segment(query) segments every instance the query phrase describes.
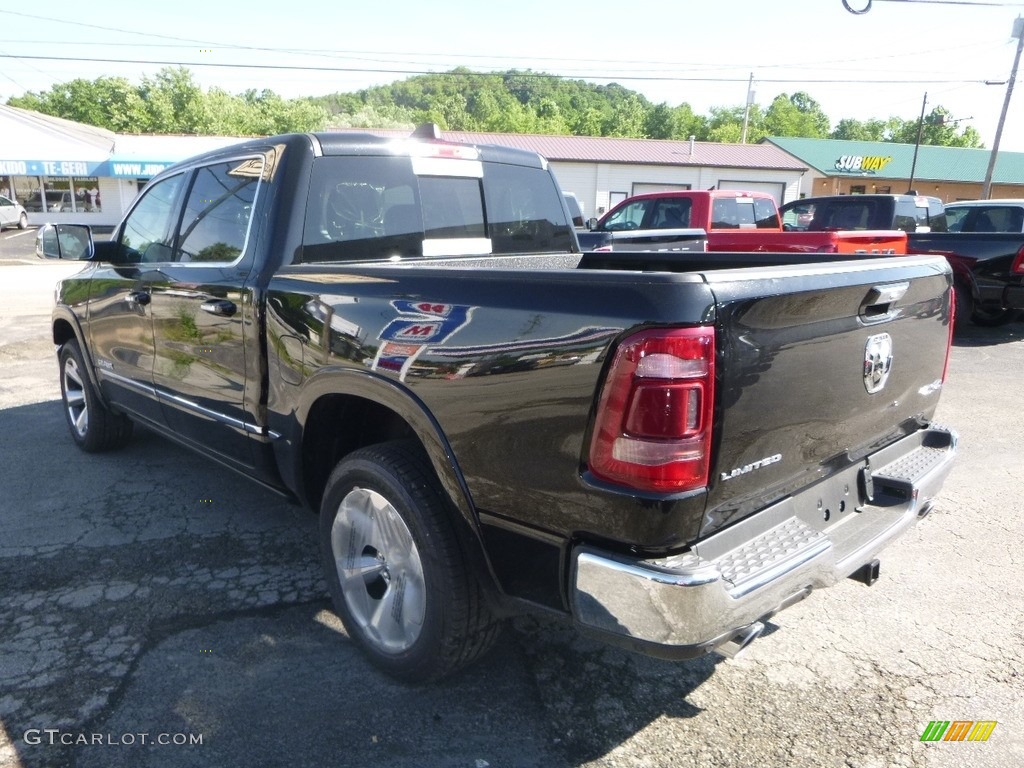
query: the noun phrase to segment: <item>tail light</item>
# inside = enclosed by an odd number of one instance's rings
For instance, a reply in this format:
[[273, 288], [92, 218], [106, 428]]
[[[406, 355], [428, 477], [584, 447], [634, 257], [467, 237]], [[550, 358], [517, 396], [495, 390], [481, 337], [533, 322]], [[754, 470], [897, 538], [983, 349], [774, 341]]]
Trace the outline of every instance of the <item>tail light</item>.
[[616, 351], [601, 393], [589, 455], [589, 470], [598, 478], [638, 490], [658, 492], [679, 492], [706, 487], [709, 473], [714, 399], [715, 336], [713, 326], [642, 331], [626, 338]]
[[1024, 274], [1024, 245], [1018, 251], [1011, 268], [1011, 272], [1014, 274]]
[[947, 345], [941, 381], [945, 383], [947, 379], [948, 370], [950, 361], [954, 331], [956, 320], [956, 307], [957, 303], [956, 298], [956, 287], [951, 285], [949, 296], [949, 323], [948, 330]]

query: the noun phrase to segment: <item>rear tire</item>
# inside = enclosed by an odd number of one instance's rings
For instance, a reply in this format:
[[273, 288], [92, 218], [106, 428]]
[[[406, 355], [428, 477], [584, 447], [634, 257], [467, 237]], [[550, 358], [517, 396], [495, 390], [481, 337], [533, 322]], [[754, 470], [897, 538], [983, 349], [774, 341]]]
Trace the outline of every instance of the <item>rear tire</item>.
[[122, 447], [131, 437], [134, 425], [128, 417], [113, 412], [106, 407], [91, 383], [81, 350], [77, 341], [71, 340], [62, 345], [59, 352], [60, 378], [65, 418], [72, 438], [79, 447], [88, 452], [99, 452]]
[[481, 585], [469, 563], [454, 528], [455, 513], [422, 449], [417, 443], [403, 441], [375, 445], [354, 452], [339, 463], [328, 480], [321, 509], [319, 531], [323, 567], [334, 606], [349, 635], [375, 666], [403, 682], [424, 683], [445, 677], [479, 658], [492, 646], [502, 627], [490, 613]]

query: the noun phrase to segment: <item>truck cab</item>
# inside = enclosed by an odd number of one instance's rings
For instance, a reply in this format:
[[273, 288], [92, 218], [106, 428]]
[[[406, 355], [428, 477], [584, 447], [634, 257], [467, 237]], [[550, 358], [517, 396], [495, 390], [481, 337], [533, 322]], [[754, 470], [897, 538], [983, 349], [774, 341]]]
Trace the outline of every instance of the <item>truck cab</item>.
[[946, 219], [943, 203], [938, 198], [914, 195], [867, 194], [812, 197], [790, 202], [780, 208], [784, 231], [816, 231], [901, 230], [905, 232], [946, 232]]

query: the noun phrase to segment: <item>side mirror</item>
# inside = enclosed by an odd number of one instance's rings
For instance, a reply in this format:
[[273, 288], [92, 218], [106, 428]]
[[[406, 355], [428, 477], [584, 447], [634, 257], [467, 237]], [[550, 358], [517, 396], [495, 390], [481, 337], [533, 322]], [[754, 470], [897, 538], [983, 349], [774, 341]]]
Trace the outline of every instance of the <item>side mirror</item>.
[[593, 217], [588, 219], [586, 223], [586, 228], [592, 231], [597, 227], [598, 219]]
[[46, 224], [39, 229], [36, 236], [36, 255], [41, 258], [83, 261], [91, 259], [94, 253], [94, 243], [90, 226], [85, 225], [69, 224]]

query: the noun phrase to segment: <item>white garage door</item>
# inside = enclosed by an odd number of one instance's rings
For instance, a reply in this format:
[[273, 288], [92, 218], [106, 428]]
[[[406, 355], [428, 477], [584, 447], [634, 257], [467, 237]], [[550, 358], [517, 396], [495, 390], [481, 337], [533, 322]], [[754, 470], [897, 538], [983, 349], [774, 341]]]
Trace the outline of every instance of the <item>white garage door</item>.
[[631, 195], [636, 195], [645, 193], [686, 190], [692, 189], [690, 184], [668, 184], [646, 183], [633, 183]]
[[720, 180], [718, 187], [721, 189], [742, 190], [766, 192], [772, 195], [775, 199], [777, 204], [782, 205], [785, 189], [785, 184], [778, 182], [724, 180]]

